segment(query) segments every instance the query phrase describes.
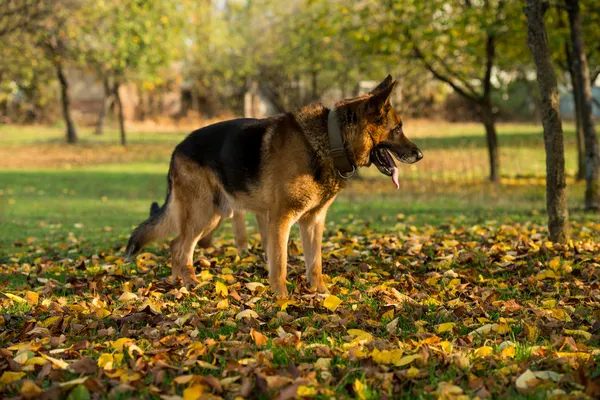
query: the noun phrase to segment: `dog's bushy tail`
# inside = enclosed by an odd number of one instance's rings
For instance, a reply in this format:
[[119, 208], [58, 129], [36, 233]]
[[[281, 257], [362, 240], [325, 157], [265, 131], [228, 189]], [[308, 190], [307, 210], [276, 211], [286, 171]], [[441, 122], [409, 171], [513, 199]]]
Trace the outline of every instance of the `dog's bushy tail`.
[[135, 228], [130, 237], [125, 252], [125, 258], [130, 261], [137, 255], [144, 246], [154, 241], [162, 239], [171, 233], [173, 229], [173, 218], [170, 205], [172, 198], [172, 183], [169, 172], [167, 193], [165, 202], [161, 208], [156, 202], [152, 203], [150, 210], [150, 217]]
[[151, 204], [150, 211], [150, 217], [151, 217], [158, 214], [161, 210], [161, 208], [158, 203], [159, 202], [154, 202]]

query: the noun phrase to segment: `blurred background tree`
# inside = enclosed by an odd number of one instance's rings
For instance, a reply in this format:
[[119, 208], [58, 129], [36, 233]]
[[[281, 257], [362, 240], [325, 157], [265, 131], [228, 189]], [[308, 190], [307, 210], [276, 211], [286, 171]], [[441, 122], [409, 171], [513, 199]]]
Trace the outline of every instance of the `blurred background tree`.
[[[176, 122], [249, 114], [265, 115], [292, 109], [314, 101], [329, 102], [367, 92], [373, 83], [390, 72], [401, 81], [395, 105], [404, 117], [445, 119], [451, 121], [478, 121], [484, 128], [490, 181], [497, 182], [502, 176], [497, 121], [534, 121], [540, 116], [539, 97], [535, 88], [535, 67], [526, 44], [526, 25], [522, 2], [503, 0], [461, 0], [457, 1], [295, 0], [284, 2], [272, 0], [181, 0], [177, 1], [137, 0], [124, 3], [84, 0], [58, 2], [39, 0], [11, 0], [0, 3], [0, 35], [3, 41], [0, 63], [0, 117], [6, 122], [53, 122], [61, 115], [69, 143], [78, 140], [75, 125], [94, 126], [96, 133], [102, 133], [107, 115], [117, 120], [122, 144], [126, 144], [125, 122], [166, 120]], [[573, 19], [568, 16], [574, 2], [563, 0], [551, 3], [551, 10], [545, 15], [549, 44], [564, 102], [575, 109], [562, 114], [577, 121], [578, 179], [584, 179], [588, 168], [585, 159], [597, 160], [590, 123], [582, 121], [583, 114], [590, 115], [598, 111], [598, 101], [590, 91], [588, 112], [582, 111], [581, 100], [584, 90], [573, 69], [579, 54], [570, 30]], [[584, 81], [593, 87], [600, 72], [599, 0], [579, 1], [579, 21], [588, 67]], [[244, 107], [248, 99], [259, 98], [262, 109]], [[599, 179], [592, 173], [589, 188]]]

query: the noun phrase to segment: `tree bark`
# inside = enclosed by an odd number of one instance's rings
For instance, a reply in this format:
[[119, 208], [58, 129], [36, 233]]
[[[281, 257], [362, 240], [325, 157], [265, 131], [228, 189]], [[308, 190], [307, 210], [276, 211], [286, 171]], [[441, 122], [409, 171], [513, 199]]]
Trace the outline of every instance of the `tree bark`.
[[69, 87], [68, 82], [64, 73], [61, 61], [56, 61], [55, 63], [57, 75], [60, 84], [61, 92], [61, 101], [63, 116], [65, 122], [66, 128], [66, 138], [67, 142], [73, 144], [77, 142], [78, 140], [77, 132], [71, 116], [71, 106], [69, 94]]
[[123, 107], [119, 92], [120, 82], [115, 81], [113, 88], [113, 93], [115, 100], [115, 102], [118, 108], [118, 115], [120, 132], [121, 144], [126, 147], [126, 134], [125, 130], [124, 121]]
[[581, 121], [581, 111], [580, 98], [581, 100], [580, 86], [576, 84], [575, 77], [573, 58], [568, 42], [565, 46], [565, 51], [567, 60], [568, 70], [572, 85], [573, 93], [574, 107], [575, 111], [574, 112], [576, 127], [575, 129], [578, 165], [576, 176], [576, 180], [581, 182], [585, 177], [585, 143]]
[[592, 100], [590, 80], [590, 74], [586, 57], [583, 39], [581, 18], [578, 0], [566, 0], [567, 9], [570, 26], [570, 30], [573, 53], [573, 67], [575, 82], [579, 87], [580, 113], [585, 145], [585, 175], [586, 181], [585, 204], [585, 209], [589, 211], [596, 211], [600, 210], [600, 158], [598, 140], [595, 131], [592, 112]]
[[112, 95], [109, 82], [107, 77], [103, 77], [104, 94], [101, 109], [98, 118], [95, 130], [95, 134], [99, 135], [103, 134], [104, 128], [104, 123], [107, 111], [112, 101]]
[[537, 71], [537, 80], [540, 92], [542, 120], [544, 131], [544, 140], [546, 155], [546, 204], [548, 216], [548, 225], [551, 242], [566, 243], [569, 237], [569, 219], [566, 194], [566, 184], [563, 135], [559, 104], [559, 94], [555, 72], [553, 68], [544, 21], [544, 14], [548, 5], [540, 0], [527, 0], [527, 4], [524, 10], [527, 17], [528, 33], [527, 43], [533, 55]]

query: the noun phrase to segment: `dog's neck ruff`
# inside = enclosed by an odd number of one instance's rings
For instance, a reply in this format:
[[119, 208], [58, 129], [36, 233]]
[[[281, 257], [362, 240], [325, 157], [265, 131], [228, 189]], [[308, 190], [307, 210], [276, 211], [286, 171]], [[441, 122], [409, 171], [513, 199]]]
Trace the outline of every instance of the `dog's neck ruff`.
[[344, 139], [340, 127], [340, 126], [335, 108], [329, 111], [328, 118], [328, 136], [330, 148], [330, 154], [333, 159], [335, 167], [338, 171], [338, 174], [343, 178], [347, 179], [353, 176], [356, 169], [356, 167], [350, 163], [349, 159], [348, 159], [344, 144]]

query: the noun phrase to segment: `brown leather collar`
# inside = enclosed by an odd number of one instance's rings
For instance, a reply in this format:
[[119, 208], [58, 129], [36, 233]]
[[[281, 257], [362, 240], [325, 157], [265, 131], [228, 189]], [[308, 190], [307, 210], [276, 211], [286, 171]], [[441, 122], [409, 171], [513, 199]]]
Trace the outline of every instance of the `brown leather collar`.
[[330, 149], [330, 154], [334, 160], [334, 164], [338, 172], [341, 177], [347, 179], [353, 176], [356, 168], [348, 159], [344, 144], [344, 139], [340, 127], [336, 111], [335, 109], [330, 110], [328, 116], [328, 134]]

